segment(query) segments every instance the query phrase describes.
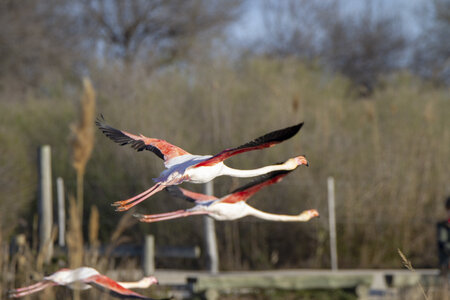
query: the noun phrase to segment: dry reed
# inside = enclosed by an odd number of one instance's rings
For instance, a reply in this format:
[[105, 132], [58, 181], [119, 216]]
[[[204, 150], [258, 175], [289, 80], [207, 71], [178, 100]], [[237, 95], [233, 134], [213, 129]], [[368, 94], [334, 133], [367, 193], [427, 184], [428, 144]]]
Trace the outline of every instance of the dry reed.
[[95, 108], [95, 92], [89, 79], [83, 78], [83, 85], [84, 88], [80, 103], [80, 108], [79, 119], [76, 125], [72, 124], [71, 128], [73, 136], [72, 141], [72, 152], [73, 150], [72, 164], [76, 171], [77, 175], [77, 199], [79, 212], [82, 223], [83, 209], [83, 181], [86, 165], [91, 155], [94, 145], [94, 130]]
[[128, 241], [128, 237], [127, 237], [123, 235], [124, 231], [135, 225], [138, 222], [136, 218], [133, 217], [133, 212], [129, 211], [121, 217], [119, 222], [116, 227], [111, 236], [109, 245], [108, 246], [105, 253], [105, 258], [109, 257], [113, 249], [119, 245], [123, 243]]
[[[400, 257], [401, 257], [403, 265], [409, 270], [414, 273], [417, 273], [412, 265], [411, 261], [407, 259], [407, 258], [399, 248], [397, 250]], [[418, 285], [423, 295], [426, 300], [430, 300], [429, 299], [422, 285], [419, 280]]]
[[53, 226], [50, 238], [38, 253], [36, 260], [36, 264], [35, 271], [41, 273], [43, 270], [44, 262], [46, 261], [49, 254], [50, 248], [55, 242], [57, 235], [57, 227]]
[[83, 265], [83, 237], [81, 224], [76, 201], [73, 195], [69, 195], [69, 217], [67, 237], [68, 258], [69, 268], [74, 268], [79, 267]]
[[6, 271], [5, 269], [6, 263], [8, 260], [7, 254], [9, 253], [5, 247], [3, 243], [3, 235], [1, 229], [0, 231], [0, 295], [3, 295], [5, 290], [5, 283], [6, 281], [4, 277], [5, 277]]
[[98, 239], [99, 225], [99, 214], [97, 206], [93, 205], [90, 210], [91, 214], [90, 213], [89, 226], [89, 242], [91, 247], [97, 247], [99, 243]]
[[98, 238], [100, 221], [99, 220], [99, 212], [97, 206], [93, 205], [90, 210], [89, 227], [88, 226], [89, 233], [88, 238], [89, 236], [89, 250], [88, 257], [85, 258], [86, 262], [90, 265], [96, 265], [98, 262], [98, 258], [99, 254], [98, 252], [100, 243]]
[[[83, 266], [84, 262], [84, 248], [82, 228], [81, 221], [81, 217], [77, 206], [77, 202], [73, 195], [69, 195], [69, 220], [68, 225], [67, 240], [68, 258], [69, 268], [75, 268]], [[80, 292], [77, 290], [73, 290], [73, 300], [80, 300]]]

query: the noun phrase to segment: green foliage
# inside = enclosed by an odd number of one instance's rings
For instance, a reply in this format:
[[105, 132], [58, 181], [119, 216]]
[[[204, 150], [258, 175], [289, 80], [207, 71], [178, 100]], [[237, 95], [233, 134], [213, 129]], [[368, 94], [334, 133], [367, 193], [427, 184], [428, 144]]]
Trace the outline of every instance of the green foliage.
[[[293, 59], [275, 60], [257, 58], [236, 63], [217, 58], [197, 65], [172, 67], [147, 77], [137, 69], [124, 71], [116, 66], [106, 66], [99, 70], [92, 70], [92, 81], [98, 97], [98, 109], [112, 126], [148, 136], [164, 139], [194, 154], [214, 154], [227, 147], [237, 146], [269, 131], [305, 121], [305, 126], [297, 136], [273, 148], [239, 155], [227, 161], [230, 166], [245, 169], [279, 162], [304, 153], [310, 162], [310, 168], [300, 168], [280, 183], [256, 195], [250, 200], [252, 205], [271, 212], [293, 214], [309, 208], [317, 208], [323, 217], [305, 224], [266, 223], [249, 218], [234, 222], [217, 222], [221, 268], [226, 269], [253, 269], [319, 267], [328, 267], [327, 211], [326, 178], [334, 175], [336, 183], [339, 264], [343, 267], [400, 267], [395, 249], [401, 246], [418, 268], [435, 264], [434, 238], [434, 222], [443, 215], [442, 204], [450, 176], [450, 128], [448, 91], [427, 85], [407, 74], [399, 74], [382, 83], [369, 99], [357, 99], [348, 94], [350, 83], [342, 77], [329, 75], [314, 66], [308, 66]], [[53, 93], [30, 95], [25, 99], [16, 99], [0, 94], [0, 136], [3, 145], [0, 151], [0, 207], [2, 230], [24, 231], [15, 221], [34, 213], [36, 209], [36, 153], [39, 145], [48, 144], [52, 145], [53, 177], [63, 176], [69, 193], [75, 194], [75, 175], [70, 163], [69, 126], [75, 119], [74, 99], [78, 99], [82, 89], [57, 84], [44, 89]], [[85, 209], [95, 204], [100, 212], [100, 241], [107, 241], [122, 214], [114, 211], [110, 203], [130, 197], [148, 188], [163, 169], [162, 161], [147, 151], [137, 153], [129, 147], [120, 147], [97, 132], [94, 150], [85, 175]], [[140, 242], [144, 233], [154, 233], [159, 245], [203, 245], [201, 218], [192, 217], [184, 220], [136, 225], [125, 232], [131, 242]], [[161, 192], [136, 207], [136, 212], [149, 213], [164, 212], [190, 206]], [[215, 180], [215, 195], [222, 196], [245, 181], [224, 177]], [[184, 267], [204, 267], [199, 261], [182, 261]], [[158, 261], [157, 267], [173, 267], [173, 261]], [[187, 184], [187, 188], [201, 192], [202, 186]]]

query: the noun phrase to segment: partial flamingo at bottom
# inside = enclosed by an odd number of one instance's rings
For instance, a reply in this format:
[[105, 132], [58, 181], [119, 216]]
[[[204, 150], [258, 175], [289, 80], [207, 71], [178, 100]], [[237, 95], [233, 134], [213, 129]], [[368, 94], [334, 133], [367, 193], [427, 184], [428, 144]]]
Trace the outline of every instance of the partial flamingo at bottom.
[[75, 269], [62, 269], [48, 276], [45, 276], [41, 281], [29, 286], [15, 289], [8, 292], [9, 297], [13, 298], [17, 298], [32, 294], [52, 286], [65, 286], [71, 289], [80, 290], [88, 289], [92, 286], [109, 293], [115, 297], [126, 298], [133, 298], [153, 300], [153, 299], [132, 291], [128, 288], [147, 288], [153, 284], [157, 284], [158, 282], [154, 276], [145, 277], [138, 281], [134, 282], [118, 282], [102, 274], [95, 269], [88, 267], [82, 267]]

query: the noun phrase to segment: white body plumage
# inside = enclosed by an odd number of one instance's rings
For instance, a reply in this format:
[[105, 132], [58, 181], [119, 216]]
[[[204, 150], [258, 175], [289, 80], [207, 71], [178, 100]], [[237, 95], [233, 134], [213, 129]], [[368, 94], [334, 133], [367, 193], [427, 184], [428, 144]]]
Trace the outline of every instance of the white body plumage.
[[61, 270], [49, 276], [44, 277], [44, 280], [52, 281], [59, 285], [64, 285], [72, 289], [78, 289], [83, 290], [91, 288], [91, 286], [82, 282], [85, 279], [95, 275], [101, 274], [96, 270], [92, 268], [88, 267], [81, 267], [73, 270], [67, 269]]

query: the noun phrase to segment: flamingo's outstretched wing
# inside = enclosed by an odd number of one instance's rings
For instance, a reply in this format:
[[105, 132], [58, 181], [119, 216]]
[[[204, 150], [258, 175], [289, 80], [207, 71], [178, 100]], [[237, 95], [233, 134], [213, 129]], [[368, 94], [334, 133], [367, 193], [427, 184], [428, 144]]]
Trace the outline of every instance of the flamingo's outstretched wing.
[[303, 125], [303, 121], [302, 123], [289, 127], [279, 130], [271, 132], [256, 139], [252, 141], [238, 147], [226, 149], [219, 153], [206, 160], [192, 167], [210, 166], [218, 163], [234, 155], [245, 152], [270, 147], [274, 145], [282, 142], [292, 137], [300, 130]]
[[125, 131], [119, 130], [112, 127], [103, 122], [104, 120], [102, 115], [100, 118], [97, 118], [96, 123], [97, 127], [108, 137], [115, 142], [124, 145], [130, 144], [132, 147], [138, 151], [149, 150], [156, 154], [157, 156], [166, 161], [171, 159], [171, 158], [187, 154], [191, 154], [186, 151], [178, 147], [171, 144], [164, 140], [151, 138], [146, 137], [142, 135], [136, 135], [129, 133]]
[[118, 283], [114, 280], [104, 275], [95, 275], [83, 280], [83, 282], [91, 285], [101, 290], [108, 292], [117, 297], [126, 298], [133, 298], [153, 300], [153, 298], [150, 298], [125, 288]]
[[286, 171], [285, 169], [281, 171], [276, 171], [268, 173], [258, 177], [253, 181], [243, 186], [238, 188], [225, 197], [221, 198], [221, 203], [235, 203], [241, 201], [245, 201], [262, 188], [269, 185], [276, 183], [282, 180], [282, 178], [289, 174], [293, 170]]
[[171, 195], [175, 197], [183, 199], [188, 201], [197, 203], [214, 200], [217, 200], [218, 198], [214, 196], [200, 193], [193, 192], [179, 187], [177, 186], [168, 186], [164, 189]]

